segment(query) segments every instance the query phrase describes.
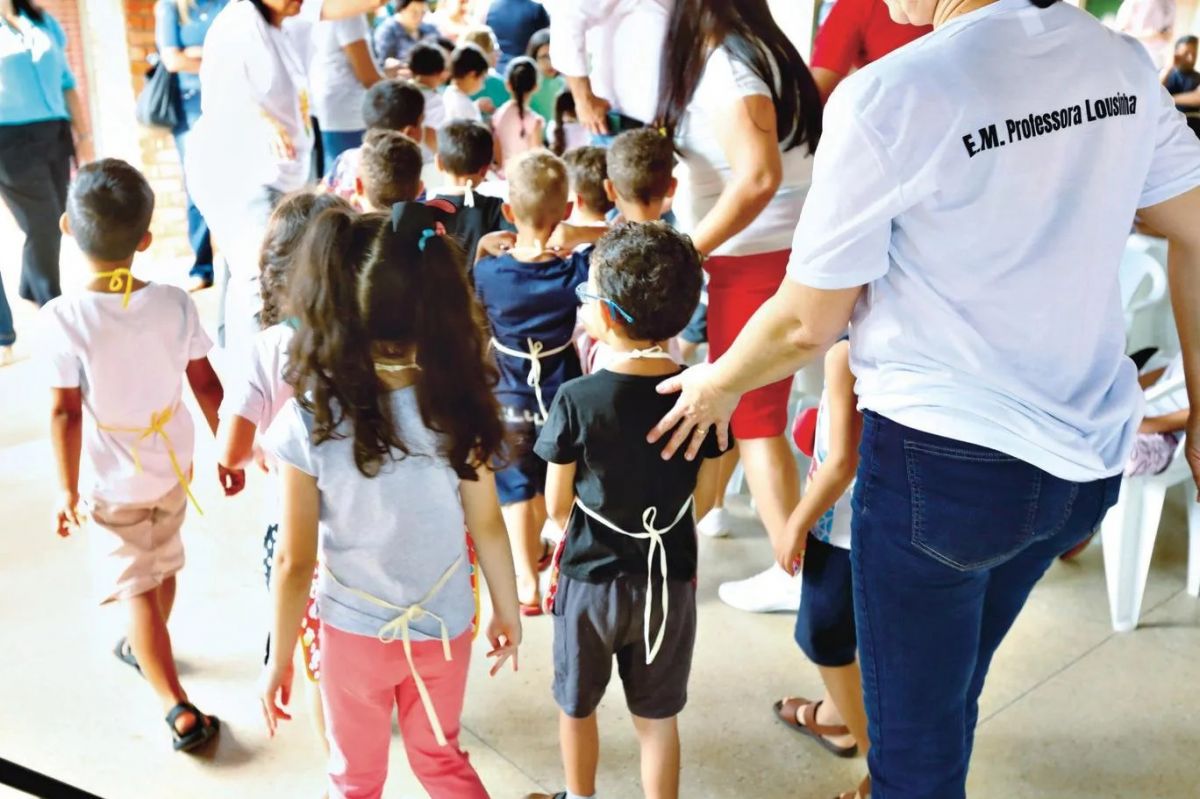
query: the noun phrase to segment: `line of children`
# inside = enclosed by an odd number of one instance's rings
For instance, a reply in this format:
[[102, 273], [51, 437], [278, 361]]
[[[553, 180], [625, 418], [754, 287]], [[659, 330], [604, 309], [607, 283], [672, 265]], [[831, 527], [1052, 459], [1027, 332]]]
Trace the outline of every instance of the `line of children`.
[[458, 742], [475, 611], [464, 528], [470, 530], [495, 608], [487, 633], [496, 670], [515, 653], [522, 637], [512, 559], [488, 462], [499, 451], [504, 431], [492, 392], [482, 318], [468, 287], [460, 248], [439, 229], [436, 215], [419, 203], [396, 205], [391, 215], [325, 211], [312, 223], [289, 295], [298, 322], [290, 352], [290, 378], [296, 393], [267, 432], [267, 447], [281, 464], [283, 513], [275, 579], [273, 648], [262, 679], [261, 700], [271, 734], [284, 719], [292, 681], [292, 652], [318, 556], [321, 566], [317, 587], [323, 658], [320, 686], [330, 748], [329, 781], [334, 796], [378, 797], [386, 779], [393, 709], [397, 711], [410, 766], [431, 796], [480, 799], [489, 796]]
[[[104, 159], [80, 168], [70, 190], [61, 227], [74, 238], [93, 273], [85, 291], [53, 299], [39, 313], [51, 389], [51, 433], [62, 496], [57, 513], [57, 530], [64, 537], [87, 520], [89, 542], [96, 555], [94, 573], [101, 603], [124, 601], [130, 614], [128, 635], [117, 643], [115, 654], [145, 678], [165, 709], [175, 751], [193, 751], [218, 733], [219, 720], [198, 710], [180, 683], [168, 627], [176, 592], [176, 576], [185, 563], [181, 531], [189, 500], [196, 504], [190, 488], [194, 431], [191, 416], [182, 404], [182, 380], [186, 378], [213, 433], [224, 391], [207, 358], [211, 346], [191, 297], [181, 289], [136, 279], [131, 271], [135, 256], [149, 247], [155, 196], [143, 175], [122, 160]], [[95, 480], [80, 499], [81, 453], [86, 452]]]
[[679, 796], [680, 749], [677, 717], [686, 704], [696, 626], [695, 585], [698, 552], [693, 516], [707, 512], [700, 484], [713, 482], [720, 450], [714, 435], [707, 438], [702, 453], [706, 460], [662, 459], [659, 445], [648, 444], [642, 432], [670, 408], [672, 400], [656, 393], [658, 383], [682, 370], [666, 351], [666, 344], [685, 325], [698, 298], [702, 279], [699, 257], [689, 240], [663, 223], [624, 224], [603, 236], [594, 249], [588, 282], [579, 288], [588, 333], [617, 353], [605, 369], [562, 385], [534, 450], [549, 463], [545, 493], [550, 514], [566, 532], [556, 556], [557, 583], [550, 599], [554, 621], [554, 696], [561, 710], [559, 727], [567, 790], [541, 799], [588, 799], [595, 796], [599, 741], [596, 711], [616, 662], [641, 748], [642, 785], [646, 796], [667, 799]]
[[494, 150], [493, 136], [487, 127], [478, 122], [460, 120], [443, 125], [438, 134], [438, 151], [436, 165], [439, 172], [447, 177], [450, 183], [432, 191], [431, 195], [443, 198], [453, 206], [456, 211], [446, 224], [463, 247], [469, 267], [473, 266], [480, 239], [488, 233], [512, 228], [503, 215], [504, 200], [497, 195], [504, 189], [493, 184], [487, 186]]

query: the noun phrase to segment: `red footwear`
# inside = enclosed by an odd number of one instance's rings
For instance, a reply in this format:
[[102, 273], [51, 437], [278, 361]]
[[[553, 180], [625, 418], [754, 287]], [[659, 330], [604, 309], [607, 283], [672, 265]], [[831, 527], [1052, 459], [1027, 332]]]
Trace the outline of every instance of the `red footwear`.
[[537, 568], [539, 573], [544, 572], [549, 569], [553, 562], [555, 551], [554, 546], [548, 541], [542, 540], [543, 552], [538, 561]]
[[519, 603], [520, 612], [523, 617], [534, 617], [543, 615], [544, 611], [541, 602], [536, 603]]

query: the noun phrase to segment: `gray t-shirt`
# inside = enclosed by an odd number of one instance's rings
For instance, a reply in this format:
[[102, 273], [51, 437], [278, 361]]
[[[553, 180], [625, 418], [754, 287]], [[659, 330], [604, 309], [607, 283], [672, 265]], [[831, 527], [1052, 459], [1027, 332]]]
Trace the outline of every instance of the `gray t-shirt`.
[[[373, 637], [400, 613], [371, 602], [354, 592], [363, 592], [402, 609], [423, 599], [457, 558], [462, 560], [446, 584], [422, 607], [445, 620], [451, 638], [468, 630], [475, 612], [466, 548], [465, 523], [457, 475], [438, 453], [438, 436], [424, 425], [413, 388], [391, 392], [393, 418], [411, 453], [384, 464], [375, 478], [365, 477], [354, 464], [352, 434], [317, 445], [312, 444], [313, 417], [293, 399], [281, 410], [266, 435], [266, 446], [279, 460], [317, 478], [320, 494], [318, 614], [323, 623], [345, 632]], [[412, 640], [439, 639], [442, 631], [436, 620], [424, 615], [410, 623]]]

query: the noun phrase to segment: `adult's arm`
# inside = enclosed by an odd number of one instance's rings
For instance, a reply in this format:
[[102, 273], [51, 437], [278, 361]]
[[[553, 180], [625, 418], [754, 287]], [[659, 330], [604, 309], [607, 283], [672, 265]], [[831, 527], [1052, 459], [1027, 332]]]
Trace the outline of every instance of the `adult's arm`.
[[1195, 221], [1200, 218], [1200, 187], [1141, 211], [1141, 216], [1168, 238], [1168, 268], [1170, 293], [1182, 351], [1190, 413], [1187, 429], [1186, 455], [1196, 484], [1200, 490], [1200, 226]]
[[1173, 101], [1179, 105], [1188, 106], [1200, 106], [1200, 89], [1178, 93], [1172, 95]]
[[826, 102], [834, 90], [855, 67], [857, 58], [863, 47], [863, 33], [867, 20], [862, 11], [870, 5], [854, 0], [835, 3], [818, 31], [814, 40], [811, 61], [811, 71], [818, 88], [822, 102]]
[[594, 94], [589, 77], [589, 62], [586, 44], [586, 31], [612, 14], [616, 4], [615, 0], [591, 0], [585, 3], [578, 0], [560, 0], [552, 9], [550, 20], [550, 56], [553, 67], [564, 76], [575, 102], [577, 118], [592, 134], [608, 134], [607, 115], [611, 104]]
[[91, 162], [94, 158], [93, 142], [92, 136], [82, 102], [75, 88], [64, 89], [64, 98], [70, 117], [70, 123], [74, 137], [76, 165], [81, 165]]
[[182, 72], [199, 73], [201, 60], [197, 53], [197, 48], [185, 48], [180, 37], [180, 18], [177, 4], [171, 0], [160, 0], [155, 6], [155, 36], [156, 44], [162, 63], [168, 71], [175, 73]]
[[782, 181], [782, 163], [777, 136], [776, 112], [771, 98], [764, 94], [732, 98], [727, 113], [719, 114], [714, 122], [714, 133], [731, 167], [731, 175], [715, 205], [696, 226], [692, 234], [693, 242], [700, 253], [707, 255], [750, 224], [770, 202]]
[[361, 39], [347, 45], [342, 48], [356, 77], [363, 87], [368, 89], [379, 81], [383, 79], [375, 62], [365, 39]]

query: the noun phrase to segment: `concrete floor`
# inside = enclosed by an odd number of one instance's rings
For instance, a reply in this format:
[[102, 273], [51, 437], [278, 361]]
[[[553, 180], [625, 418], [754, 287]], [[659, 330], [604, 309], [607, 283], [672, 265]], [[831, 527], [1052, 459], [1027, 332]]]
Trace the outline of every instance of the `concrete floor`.
[[[172, 629], [185, 684], [196, 702], [225, 721], [219, 745], [206, 757], [174, 755], [156, 703], [139, 678], [109, 654], [122, 626], [121, 610], [91, 605], [85, 539], [58, 540], [49, 523], [56, 490], [46, 430], [46, 397], [32, 360], [0, 370], [4, 412], [0, 425], [0, 634], [9, 654], [0, 661], [0, 755], [110, 799], [320, 797], [324, 763], [303, 711], [273, 742], [265, 734], [254, 692], [262, 650], [266, 597], [260, 577], [259, 482], [234, 501], [218, 496], [211, 436], [198, 434], [196, 492], [206, 515], [190, 514], [184, 532], [188, 554]], [[972, 798], [1177, 799], [1200, 796], [1200, 604], [1184, 594], [1185, 542], [1182, 514], [1167, 513], [1144, 603], [1143, 627], [1119, 636], [1110, 630], [1100, 550], [1094, 546], [1073, 563], [1053, 566], [996, 659], [985, 694], [969, 787]], [[791, 641], [791, 616], [749, 616], [723, 606], [715, 596], [718, 583], [759, 569], [769, 557], [766, 539], [744, 503], [735, 505], [740, 525], [730, 540], [701, 542], [700, 624], [690, 704], [682, 717], [684, 797], [792, 797], [826, 799], [858, 782], [864, 762], [838, 760], [773, 721], [770, 703], [784, 694], [817, 695], [820, 678]], [[519, 797], [529, 790], [560, 790], [548, 620], [528, 621], [519, 672], [488, 678], [479, 645], [468, 692], [463, 741], [494, 797]], [[636, 744], [618, 689], [601, 706], [603, 749], [599, 789], [606, 799], [639, 797]], [[395, 742], [388, 799], [423, 796]], [[13, 297], [16, 284], [16, 238], [0, 219], [3, 278]], [[32, 310], [15, 305], [25, 355], [32, 335]], [[213, 291], [200, 299], [206, 318], [212, 319]]]

